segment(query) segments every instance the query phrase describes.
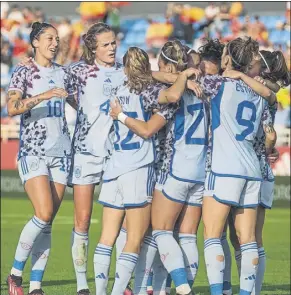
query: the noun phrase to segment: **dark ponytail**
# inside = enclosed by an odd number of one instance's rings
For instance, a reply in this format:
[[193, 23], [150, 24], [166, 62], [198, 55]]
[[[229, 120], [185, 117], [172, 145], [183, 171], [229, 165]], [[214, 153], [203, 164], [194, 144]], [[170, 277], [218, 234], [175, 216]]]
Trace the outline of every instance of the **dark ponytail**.
[[232, 63], [232, 67], [236, 70], [240, 71], [244, 73], [248, 72], [249, 69], [253, 60], [254, 56], [257, 56], [259, 51], [259, 47], [258, 42], [249, 37], [247, 38], [237, 38], [231, 41], [226, 45], [227, 50], [227, 54], [231, 57]]
[[282, 52], [280, 51], [276, 51], [272, 52], [264, 50], [260, 51], [261, 59], [261, 76], [264, 78], [269, 80], [274, 83], [278, 82], [280, 83], [280, 87], [285, 87], [289, 85], [290, 85], [290, 73], [289, 73], [285, 58]]

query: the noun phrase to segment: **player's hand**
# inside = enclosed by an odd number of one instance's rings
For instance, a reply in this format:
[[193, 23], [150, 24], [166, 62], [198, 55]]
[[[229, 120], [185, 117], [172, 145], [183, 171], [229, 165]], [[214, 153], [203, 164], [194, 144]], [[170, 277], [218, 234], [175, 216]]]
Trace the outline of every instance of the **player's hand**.
[[241, 79], [243, 73], [240, 72], [235, 70], [225, 70], [223, 73], [223, 77], [225, 77], [235, 79]]
[[110, 104], [111, 108], [110, 115], [114, 120], [118, 120], [118, 115], [122, 112], [122, 108], [118, 100], [119, 99], [115, 99], [115, 100], [113, 103], [111, 100]]
[[195, 77], [192, 77], [196, 80], [197, 80], [201, 77], [202, 73], [199, 69], [191, 68], [187, 68], [189, 69], [184, 70], [182, 73], [186, 75], [187, 78], [189, 78], [193, 76]]
[[276, 162], [279, 158], [279, 153], [277, 149], [275, 148], [273, 148], [272, 152], [267, 156], [270, 163], [272, 164]]
[[255, 78], [254, 76], [254, 79], [264, 85], [266, 85], [266, 81], [261, 77], [260, 76], [256, 76]]
[[203, 93], [203, 89], [202, 88], [198, 83], [192, 80], [188, 80], [187, 83], [187, 88], [193, 91], [197, 97], [201, 98]]
[[39, 95], [39, 98], [43, 100], [48, 100], [52, 98], [53, 97], [65, 98], [68, 97], [68, 94], [64, 89], [60, 88], [56, 88], [58, 87], [51, 89]]
[[19, 61], [18, 66], [28, 66], [33, 62], [33, 58], [25, 56], [20, 60], [20, 63]]

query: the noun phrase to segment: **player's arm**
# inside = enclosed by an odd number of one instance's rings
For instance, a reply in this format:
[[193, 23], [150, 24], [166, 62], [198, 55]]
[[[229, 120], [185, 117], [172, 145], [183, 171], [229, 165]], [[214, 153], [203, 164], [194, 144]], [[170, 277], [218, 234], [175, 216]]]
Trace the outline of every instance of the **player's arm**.
[[118, 120], [128, 127], [131, 130], [136, 134], [141, 137], [145, 139], [149, 139], [150, 138], [155, 134], [166, 124], [166, 120], [161, 114], [157, 113], [151, 116], [151, 117], [147, 122], [136, 119], [129, 117], [122, 112], [122, 108], [118, 101], [116, 99], [115, 103], [111, 103], [111, 110], [110, 114], [114, 120]]
[[47, 100], [53, 97], [60, 97], [64, 98], [67, 96], [67, 92], [63, 89], [59, 88], [54, 88], [48, 91], [29, 98], [22, 98], [23, 95], [21, 91], [12, 89], [8, 91], [8, 100], [7, 105], [8, 115], [12, 117], [13, 116], [22, 114], [30, 110], [44, 100]]
[[195, 69], [190, 68], [178, 74], [177, 78], [172, 86], [166, 89], [164, 89], [159, 92], [158, 101], [160, 104], [175, 103], [179, 101], [181, 97], [184, 92], [187, 85], [193, 86], [194, 88], [192, 89], [199, 98], [202, 94], [202, 90], [199, 85], [194, 82], [193, 81], [191, 85], [191, 83], [187, 83], [189, 78], [195, 74], [197, 70]]
[[[190, 68], [179, 74], [168, 73], [164, 72], [152, 72], [153, 78], [158, 81], [167, 84], [174, 84], [169, 88], [161, 91], [158, 100], [159, 104], [173, 103], [178, 102], [182, 95], [186, 87], [189, 89], [194, 91], [197, 97], [201, 97], [202, 93], [202, 90], [198, 83], [187, 79], [193, 75], [197, 80], [200, 76], [201, 73], [198, 69]], [[188, 76], [185, 83], [181, 76], [180, 76], [183, 73]], [[183, 90], [181, 95], [181, 89]]]
[[233, 70], [225, 70], [222, 76], [234, 79], [240, 79], [242, 80], [251, 88], [258, 94], [264, 98], [266, 100], [267, 100], [269, 105], [273, 105], [275, 104], [277, 100], [276, 96], [273, 91], [261, 83], [241, 72]]
[[276, 130], [275, 132], [274, 126], [264, 126], [264, 129], [266, 136], [265, 142], [266, 150], [267, 155], [271, 154], [274, 148], [276, 143], [277, 137]]
[[268, 106], [266, 106], [263, 111], [261, 119], [261, 121], [266, 137], [265, 141], [266, 153], [269, 154], [271, 153], [275, 146], [277, 138], [277, 135], [275, 130], [273, 124], [272, 116], [270, 110]]
[[280, 85], [278, 83], [274, 83], [267, 79], [263, 79], [263, 78], [259, 76], [255, 76], [257, 77], [254, 77], [254, 79], [267, 87], [272, 91], [275, 93], [277, 93], [280, 89]]

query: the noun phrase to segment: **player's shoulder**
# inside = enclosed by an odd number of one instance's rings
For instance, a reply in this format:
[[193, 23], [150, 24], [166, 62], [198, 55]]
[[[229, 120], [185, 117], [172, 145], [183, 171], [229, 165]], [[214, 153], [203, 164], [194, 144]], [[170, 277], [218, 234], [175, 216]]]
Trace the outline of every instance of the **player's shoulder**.
[[31, 67], [31, 65], [29, 64], [27, 65], [17, 65], [12, 71], [13, 74], [22, 74], [26, 73], [25, 74], [30, 71]]
[[83, 60], [79, 60], [81, 61], [78, 61], [71, 63], [68, 67], [69, 70], [73, 71], [77, 71], [88, 67], [89, 65]]

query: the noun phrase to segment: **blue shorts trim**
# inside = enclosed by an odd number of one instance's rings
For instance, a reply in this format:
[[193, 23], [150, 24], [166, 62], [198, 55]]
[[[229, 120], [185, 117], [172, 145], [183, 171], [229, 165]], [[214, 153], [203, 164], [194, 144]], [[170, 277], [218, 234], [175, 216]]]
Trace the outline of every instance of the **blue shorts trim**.
[[237, 207], [238, 209], [243, 208], [255, 208], [259, 206], [259, 204], [251, 204], [247, 205], [238, 205]]
[[173, 177], [175, 179], [179, 181], [190, 183], [200, 184], [204, 184], [206, 182], [202, 181], [199, 181], [186, 179], [180, 178], [176, 176], [171, 172], [173, 171], [170, 171], [169, 175]]
[[262, 202], [258, 202], [260, 203], [258, 205], [266, 209], [272, 209], [272, 207], [266, 205]]
[[129, 204], [131, 203], [127, 204], [124, 204], [124, 208], [129, 208], [142, 207], [148, 204], [151, 204], [147, 201], [145, 201], [145, 202], [137, 204]]
[[261, 178], [250, 177], [246, 176], [240, 175], [224, 174], [216, 173], [211, 170], [211, 172], [209, 172], [216, 176], [221, 177], [226, 177], [237, 178], [241, 178], [247, 180], [254, 181], [258, 181], [262, 182], [264, 180]]
[[195, 203], [187, 202], [186, 203], [187, 205], [195, 207], [202, 207], [202, 204]]
[[111, 208], [120, 210], [124, 210], [126, 208], [120, 207], [118, 207], [105, 202], [101, 201], [98, 200], [97, 202], [106, 207], [110, 207]]
[[212, 197], [217, 201], [217, 202], [228, 205], [237, 207], [238, 205], [239, 207], [239, 203], [230, 201], [226, 201], [219, 198], [218, 198], [214, 193]]
[[185, 201], [183, 201], [175, 199], [169, 196], [164, 190], [163, 188], [162, 192], [166, 198], [172, 201], [177, 203], [184, 204], [187, 202]]

